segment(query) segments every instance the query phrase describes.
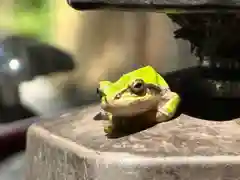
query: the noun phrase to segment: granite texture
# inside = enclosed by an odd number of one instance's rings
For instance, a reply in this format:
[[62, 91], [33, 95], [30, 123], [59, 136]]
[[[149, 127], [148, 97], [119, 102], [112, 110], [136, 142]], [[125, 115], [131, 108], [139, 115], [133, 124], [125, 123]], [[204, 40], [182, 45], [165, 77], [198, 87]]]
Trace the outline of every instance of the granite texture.
[[192, 9], [196, 8], [197, 9], [214, 8], [212, 9], [219, 8], [239, 8], [240, 4], [240, 0], [67, 0], [68, 4], [72, 6], [74, 8], [79, 10], [98, 9], [103, 9], [107, 8], [109, 9], [113, 8], [124, 9], [147, 9], [154, 10], [159, 9], [157, 10], [163, 9], [161, 10], [168, 8], [177, 8]]
[[100, 109], [98, 105], [94, 105], [83, 109], [61, 114], [59, 117], [54, 117], [35, 124], [31, 126], [28, 132], [27, 149], [27, 163], [26, 180], [100, 180], [138, 180], [157, 179], [180, 180], [218, 180], [222, 179], [227, 180], [235, 180], [240, 179], [240, 126], [234, 121], [221, 121], [221, 122], [196, 119], [183, 114], [171, 121], [159, 124], [146, 130], [131, 135], [118, 138], [110, 139], [105, 136], [102, 128], [101, 121], [96, 121], [92, 119]]

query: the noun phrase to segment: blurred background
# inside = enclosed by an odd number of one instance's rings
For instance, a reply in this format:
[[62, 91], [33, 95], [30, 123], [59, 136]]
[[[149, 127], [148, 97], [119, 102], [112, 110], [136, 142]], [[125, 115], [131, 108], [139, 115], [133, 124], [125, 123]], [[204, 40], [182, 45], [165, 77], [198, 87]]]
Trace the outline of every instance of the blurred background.
[[[0, 115], [1, 121], [8, 121], [1, 126], [13, 127], [11, 125], [22, 119], [27, 118], [36, 120], [35, 116], [50, 115], [72, 108], [90, 104], [98, 101], [95, 90], [98, 85], [98, 81], [104, 79], [115, 80], [124, 73], [137, 68], [143, 65], [151, 65], [161, 73], [169, 72], [194, 66], [197, 64], [196, 58], [190, 53], [190, 44], [186, 41], [173, 39], [173, 31], [179, 28], [164, 14], [159, 13], [137, 12], [107, 11], [95, 11], [81, 12], [73, 9], [68, 5], [66, 0], [1, 0], [0, 9], [0, 40], [10, 36], [11, 38], [5, 41], [4, 47], [10, 47], [10, 50], [4, 48], [6, 54], [10, 52], [25, 65], [21, 75], [15, 76], [21, 79], [11, 86], [17, 87], [16, 98], [20, 97], [17, 105], [9, 106], [5, 105], [12, 99], [12, 95], [4, 95], [0, 111]], [[23, 179], [24, 170], [24, 151], [13, 155], [3, 160], [0, 166], [0, 180], [11, 179]], [[3, 89], [17, 79], [11, 75], [12, 81], [3, 78]], [[58, 49], [62, 53], [55, 53], [47, 48], [47, 45]], [[21, 37], [27, 37], [35, 40], [31, 40], [21, 39]], [[16, 62], [11, 55], [11, 63]], [[26, 123], [25, 129], [31, 123]], [[3, 76], [6, 74], [2, 67]], [[64, 66], [60, 61], [66, 62]], [[17, 148], [14, 152], [21, 151]], [[39, 43], [43, 43], [40, 45], [34, 45]], [[8, 91], [1, 91], [9, 93]]]
[[[26, 104], [35, 108], [34, 99], [48, 98], [43, 96], [57, 96], [61, 96], [59, 103], [67, 104], [63, 101], [75, 101], [67, 103], [79, 105], [95, 98], [95, 89], [100, 79], [116, 79], [123, 73], [136, 68], [140, 65], [145, 65], [149, 64], [155, 67], [158, 71], [162, 73], [184, 68], [195, 65], [194, 57], [190, 54], [190, 44], [181, 40], [176, 41], [173, 36], [173, 32], [177, 27], [166, 15], [159, 13], [133, 12], [110, 11], [84, 12], [80, 12], [73, 9], [67, 4], [65, 0], [58, 1], [38, 0], [2, 0], [0, 7], [0, 28], [3, 33], [12, 34], [29, 35], [41, 41], [46, 42], [70, 54], [75, 62], [75, 67], [73, 71], [61, 73], [54, 73], [48, 76], [35, 78], [33, 81], [22, 83], [20, 89], [21, 97]], [[41, 113], [47, 111], [51, 112], [50, 107], [35, 107]], [[42, 83], [50, 88], [48, 93], [47, 88], [43, 88]]]

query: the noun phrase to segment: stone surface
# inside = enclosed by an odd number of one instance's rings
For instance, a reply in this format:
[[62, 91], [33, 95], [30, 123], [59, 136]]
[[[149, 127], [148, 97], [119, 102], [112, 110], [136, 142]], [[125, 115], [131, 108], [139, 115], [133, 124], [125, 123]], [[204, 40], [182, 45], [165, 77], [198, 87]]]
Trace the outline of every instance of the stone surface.
[[224, 121], [220, 122], [197, 119], [183, 114], [171, 121], [159, 124], [146, 130], [131, 135], [118, 138], [110, 139], [105, 136], [102, 128], [101, 121], [96, 121], [92, 119], [100, 109], [98, 105], [94, 105], [67, 113], [64, 113], [57, 117], [45, 118], [45, 120], [31, 126], [28, 132], [27, 147], [27, 164], [26, 180], [113, 180], [138, 180], [157, 179], [180, 180], [217, 180], [221, 179], [228, 180], [235, 180], [240, 179], [240, 126], [234, 121]]
[[196, 8], [199, 10], [205, 8], [239, 8], [240, 4], [240, 0], [67, 0], [68, 2], [73, 8], [81, 10], [92, 9], [116, 8], [120, 8], [141, 9], [150, 9], [152, 10], [170, 8], [178, 8], [191, 9]]

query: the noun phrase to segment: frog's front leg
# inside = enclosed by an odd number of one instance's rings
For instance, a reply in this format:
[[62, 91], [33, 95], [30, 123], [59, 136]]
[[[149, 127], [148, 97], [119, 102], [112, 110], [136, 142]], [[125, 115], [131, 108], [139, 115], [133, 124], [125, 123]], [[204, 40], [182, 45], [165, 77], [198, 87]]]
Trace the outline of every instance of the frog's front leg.
[[101, 117], [103, 118], [101, 118], [103, 121], [104, 132], [107, 133], [107, 134], [112, 132], [113, 131], [113, 127], [112, 114], [105, 111], [101, 111]]
[[160, 98], [163, 98], [164, 103], [162, 103], [162, 99], [158, 106], [157, 110], [156, 119], [157, 122], [163, 122], [168, 120], [172, 118], [175, 114], [178, 106], [180, 102], [180, 98], [178, 94], [174, 92], [168, 91], [170, 92], [166, 92], [166, 94], [162, 97]]

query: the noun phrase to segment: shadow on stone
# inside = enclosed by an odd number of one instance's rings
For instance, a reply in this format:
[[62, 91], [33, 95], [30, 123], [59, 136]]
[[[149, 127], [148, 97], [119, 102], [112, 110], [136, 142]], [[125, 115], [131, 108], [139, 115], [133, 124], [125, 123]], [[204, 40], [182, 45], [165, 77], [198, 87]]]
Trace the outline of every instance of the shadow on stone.
[[[108, 138], [120, 138], [124, 136], [126, 136], [137, 133], [152, 127], [159, 123], [156, 122], [156, 110], [152, 110], [150, 111], [143, 113], [145, 114], [141, 114], [131, 117], [113, 117], [113, 131], [112, 133], [107, 135]], [[181, 114], [177, 113], [174, 118], [178, 117]], [[171, 119], [167, 120], [170, 121]]]
[[[153, 116], [154, 117], [156, 113], [157, 112], [145, 112], [147, 113], [131, 117], [113, 117], [112, 121], [113, 125], [113, 131], [110, 133], [105, 135], [109, 138], [118, 138], [123, 137], [128, 135], [133, 134], [151, 127], [157, 124], [154, 120]], [[105, 119], [103, 116], [101, 112], [98, 112], [93, 118], [93, 120], [98, 121], [107, 121], [107, 116]]]

